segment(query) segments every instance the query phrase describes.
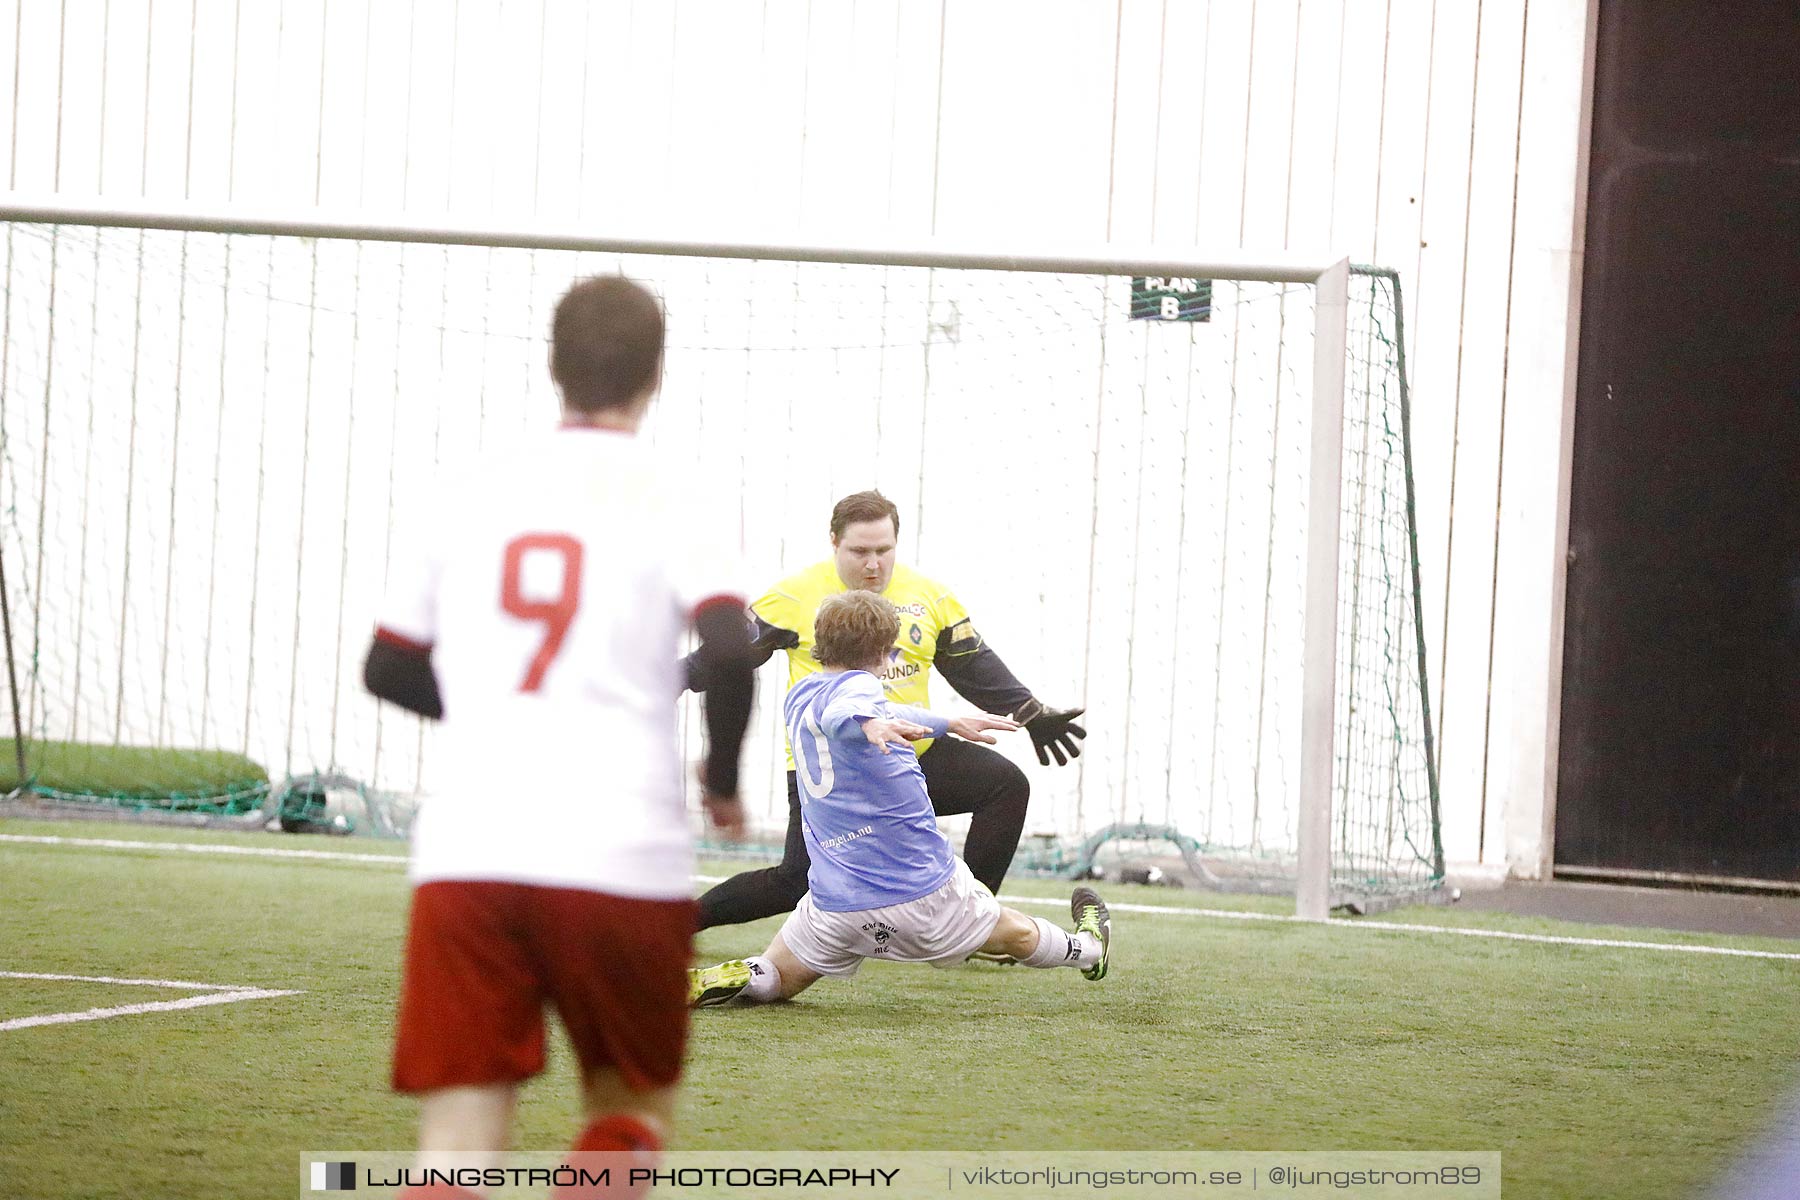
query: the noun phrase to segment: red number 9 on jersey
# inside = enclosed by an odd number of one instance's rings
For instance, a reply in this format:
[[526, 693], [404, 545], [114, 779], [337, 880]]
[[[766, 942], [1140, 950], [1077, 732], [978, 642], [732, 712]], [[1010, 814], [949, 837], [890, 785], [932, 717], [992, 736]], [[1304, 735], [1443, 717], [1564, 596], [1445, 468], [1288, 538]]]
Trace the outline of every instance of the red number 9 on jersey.
[[[505, 546], [501, 606], [506, 613], [523, 620], [541, 622], [546, 626], [544, 639], [529, 666], [519, 690], [528, 693], [539, 690], [548, 667], [559, 652], [579, 605], [582, 573], [583, 547], [579, 541], [566, 534], [533, 533], [515, 538]], [[561, 591], [551, 600], [531, 600], [522, 595], [521, 577], [525, 556], [533, 551], [554, 553], [562, 558]]]

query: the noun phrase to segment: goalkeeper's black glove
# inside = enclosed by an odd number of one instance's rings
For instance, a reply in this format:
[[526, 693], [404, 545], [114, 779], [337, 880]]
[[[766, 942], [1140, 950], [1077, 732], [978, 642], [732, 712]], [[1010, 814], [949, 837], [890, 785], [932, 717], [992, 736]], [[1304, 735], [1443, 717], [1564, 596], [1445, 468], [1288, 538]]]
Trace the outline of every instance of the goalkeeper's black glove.
[[1086, 737], [1085, 729], [1073, 720], [1083, 714], [1085, 709], [1081, 707], [1063, 710], [1041, 707], [1039, 712], [1025, 721], [1024, 725], [1033, 742], [1040, 764], [1049, 765], [1051, 755], [1060, 767], [1081, 754], [1079, 740]]

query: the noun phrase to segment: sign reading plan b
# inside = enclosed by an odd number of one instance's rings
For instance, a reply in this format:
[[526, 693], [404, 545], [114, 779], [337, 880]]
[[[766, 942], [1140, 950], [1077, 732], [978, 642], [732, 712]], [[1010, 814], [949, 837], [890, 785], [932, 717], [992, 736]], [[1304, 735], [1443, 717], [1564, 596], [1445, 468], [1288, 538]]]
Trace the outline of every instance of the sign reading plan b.
[[1212, 280], [1174, 277], [1132, 277], [1131, 319], [1200, 322], [1211, 320]]

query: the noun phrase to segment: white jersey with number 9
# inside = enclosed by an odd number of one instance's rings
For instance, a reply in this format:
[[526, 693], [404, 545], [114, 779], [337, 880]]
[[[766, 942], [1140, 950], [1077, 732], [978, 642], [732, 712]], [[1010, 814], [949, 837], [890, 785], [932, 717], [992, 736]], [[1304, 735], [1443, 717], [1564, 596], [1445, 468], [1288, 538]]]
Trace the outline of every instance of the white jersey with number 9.
[[427, 768], [434, 780], [414, 831], [413, 879], [497, 880], [584, 888], [660, 900], [688, 897], [693, 861], [677, 738], [678, 654], [694, 611], [711, 599], [740, 597], [736, 549], [706, 545], [709, 530], [737, 527], [724, 513], [688, 515], [643, 445], [629, 434], [584, 427], [568, 427], [533, 439], [480, 470], [449, 479], [419, 525], [395, 552], [377, 637], [430, 649], [446, 713]]

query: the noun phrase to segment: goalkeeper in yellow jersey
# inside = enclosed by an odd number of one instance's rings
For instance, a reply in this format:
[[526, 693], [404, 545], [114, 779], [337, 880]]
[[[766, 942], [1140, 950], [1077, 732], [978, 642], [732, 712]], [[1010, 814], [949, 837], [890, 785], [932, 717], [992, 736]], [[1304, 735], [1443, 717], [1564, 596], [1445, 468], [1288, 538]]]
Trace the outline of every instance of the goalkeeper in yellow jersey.
[[[788, 653], [790, 686], [822, 668], [813, 655], [815, 613], [823, 599], [852, 589], [880, 593], [900, 615], [900, 630], [880, 677], [891, 702], [927, 708], [929, 679], [936, 668], [959, 694], [986, 712], [1011, 716], [1030, 732], [1040, 763], [1064, 765], [1079, 753], [1081, 709], [1052, 709], [1035, 698], [979, 636], [967, 612], [949, 589], [895, 561], [899, 523], [897, 506], [876, 490], [843, 497], [833, 509], [830, 527], [833, 556], [779, 582], [750, 607], [759, 663], [779, 649]], [[916, 742], [918, 761], [937, 815], [972, 815], [962, 855], [975, 878], [996, 893], [1016, 850], [1027, 811], [1030, 784], [1021, 770], [1001, 754], [965, 740], [939, 739]], [[802, 826], [797, 782], [790, 751], [787, 780], [789, 816], [783, 859], [777, 866], [738, 874], [700, 896], [700, 928], [745, 922], [792, 911], [807, 891], [809, 862]], [[693, 691], [707, 690], [705, 666], [690, 658], [687, 678]]]

